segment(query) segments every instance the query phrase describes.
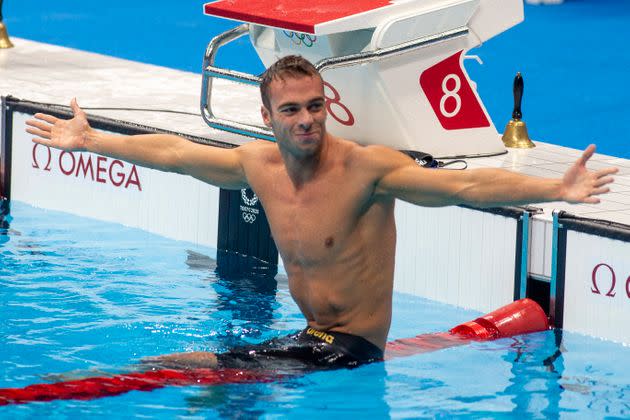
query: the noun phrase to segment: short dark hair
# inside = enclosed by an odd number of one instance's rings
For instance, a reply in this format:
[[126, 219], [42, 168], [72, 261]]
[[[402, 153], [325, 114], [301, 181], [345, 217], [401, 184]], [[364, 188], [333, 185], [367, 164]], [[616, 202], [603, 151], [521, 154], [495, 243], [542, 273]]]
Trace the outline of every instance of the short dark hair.
[[269, 96], [269, 86], [274, 79], [278, 79], [284, 81], [286, 76], [296, 78], [307, 76], [313, 77], [317, 76], [321, 79], [320, 73], [311, 62], [301, 56], [295, 55], [289, 55], [280, 59], [273, 64], [262, 74], [260, 87], [261, 97], [264, 106], [271, 111], [271, 106]]

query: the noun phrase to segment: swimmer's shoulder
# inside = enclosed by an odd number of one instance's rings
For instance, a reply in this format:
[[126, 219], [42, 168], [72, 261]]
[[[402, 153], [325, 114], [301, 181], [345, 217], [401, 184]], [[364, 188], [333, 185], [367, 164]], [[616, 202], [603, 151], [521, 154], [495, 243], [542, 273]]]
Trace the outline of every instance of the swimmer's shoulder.
[[236, 149], [240, 156], [243, 162], [264, 161], [276, 160], [280, 158], [278, 147], [274, 142], [262, 140], [256, 140], [237, 147]]
[[349, 155], [351, 164], [362, 170], [370, 170], [379, 173], [389, 171], [403, 166], [414, 165], [413, 160], [401, 152], [387, 146], [379, 145], [361, 145], [354, 142]]

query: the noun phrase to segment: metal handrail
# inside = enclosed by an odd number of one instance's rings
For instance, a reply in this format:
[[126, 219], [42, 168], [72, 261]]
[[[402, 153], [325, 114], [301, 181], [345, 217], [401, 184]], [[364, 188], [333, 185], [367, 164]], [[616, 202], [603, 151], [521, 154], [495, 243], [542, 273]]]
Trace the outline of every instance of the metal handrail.
[[401, 55], [407, 52], [433, 45], [453, 39], [465, 36], [469, 33], [468, 27], [464, 26], [447, 31], [415, 39], [388, 47], [381, 48], [371, 51], [342, 56], [326, 58], [318, 62], [315, 67], [321, 72], [336, 68], [363, 64]]
[[[218, 49], [222, 46], [242, 36], [249, 31], [249, 24], [246, 23], [213, 38], [208, 45], [204, 59], [203, 70], [201, 100], [201, 115], [209, 126], [215, 128], [251, 137], [274, 141], [273, 132], [269, 128], [215, 117], [212, 111], [211, 102], [212, 78], [217, 77], [251, 85], [260, 85], [262, 78], [251, 74], [215, 67], [214, 62]], [[336, 57], [325, 58], [314, 65], [321, 73], [334, 68], [354, 66], [404, 54], [404, 53], [465, 36], [469, 33], [468, 27], [464, 26], [450, 30], [371, 51]]]
[[274, 141], [274, 137], [272, 131], [266, 127], [242, 123], [236, 121], [218, 118], [214, 114], [211, 106], [212, 84], [212, 79], [216, 77], [230, 80], [241, 83], [260, 86], [261, 78], [251, 74], [215, 67], [214, 62], [218, 49], [224, 45], [237, 39], [249, 32], [249, 24], [246, 23], [234, 28], [219, 35], [212, 39], [208, 45], [204, 58], [203, 65], [202, 80], [201, 103], [201, 114], [203, 119], [210, 127], [251, 137]]

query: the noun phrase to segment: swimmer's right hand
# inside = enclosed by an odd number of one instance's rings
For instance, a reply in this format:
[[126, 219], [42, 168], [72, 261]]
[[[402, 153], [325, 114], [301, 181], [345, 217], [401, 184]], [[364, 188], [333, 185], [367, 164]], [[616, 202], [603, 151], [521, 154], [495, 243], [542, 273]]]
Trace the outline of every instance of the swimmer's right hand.
[[88, 135], [91, 130], [85, 113], [78, 105], [76, 98], [73, 98], [70, 105], [74, 115], [72, 119], [67, 120], [58, 118], [51, 115], [39, 113], [35, 114], [33, 119], [27, 121], [26, 124], [30, 127], [25, 130], [30, 134], [37, 136], [32, 139], [33, 142], [44, 145], [64, 150], [73, 151], [82, 151], [87, 150], [87, 143]]

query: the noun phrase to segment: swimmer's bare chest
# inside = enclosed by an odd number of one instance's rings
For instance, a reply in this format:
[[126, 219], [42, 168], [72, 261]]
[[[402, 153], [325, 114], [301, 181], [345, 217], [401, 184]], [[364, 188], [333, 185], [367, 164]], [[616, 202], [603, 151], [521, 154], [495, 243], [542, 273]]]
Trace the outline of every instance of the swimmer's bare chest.
[[317, 168], [308, 176], [302, 176], [308, 169], [305, 164], [292, 177], [281, 156], [280, 147], [266, 143], [256, 143], [253, 148], [248, 148], [242, 159], [248, 182], [260, 199], [270, 223], [273, 235], [285, 263], [294, 264], [306, 269], [312, 266], [323, 268], [329, 263], [334, 264], [349, 250], [353, 249], [354, 240], [367, 222], [378, 230], [383, 229], [384, 219], [381, 212], [371, 210], [375, 203], [374, 193], [378, 173], [370, 167], [369, 160], [361, 153], [364, 149], [353, 143], [334, 138], [328, 137], [326, 151]]
[[353, 236], [358, 233], [359, 225], [369, 207], [371, 190], [367, 186], [353, 182], [353, 174], [337, 167], [330, 172], [299, 186], [294, 185], [281, 168], [270, 172], [261, 179], [256, 181], [253, 186], [265, 208], [275, 240], [285, 263], [295, 264], [307, 270], [315, 267], [321, 269], [330, 264], [335, 264], [352, 246]]
[[[289, 278], [291, 293], [311, 326], [323, 329], [338, 330], [364, 336], [377, 343], [388, 328], [390, 304], [387, 297], [391, 292], [391, 278], [393, 274], [393, 251], [395, 244], [395, 229], [393, 221], [393, 202], [381, 203], [373, 200], [373, 181], [361, 173], [340, 165], [299, 186], [294, 185], [282, 167], [273, 165], [266, 170], [264, 175], [249, 182], [262, 202]], [[375, 300], [384, 302], [382, 306], [374, 305]], [[379, 253], [378, 258], [374, 258], [374, 252]]]

